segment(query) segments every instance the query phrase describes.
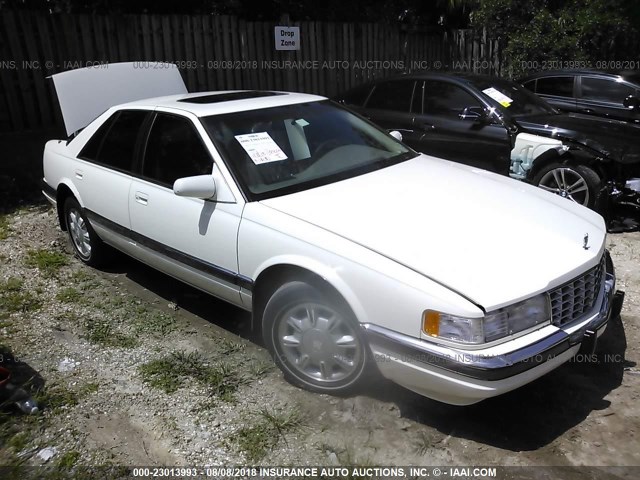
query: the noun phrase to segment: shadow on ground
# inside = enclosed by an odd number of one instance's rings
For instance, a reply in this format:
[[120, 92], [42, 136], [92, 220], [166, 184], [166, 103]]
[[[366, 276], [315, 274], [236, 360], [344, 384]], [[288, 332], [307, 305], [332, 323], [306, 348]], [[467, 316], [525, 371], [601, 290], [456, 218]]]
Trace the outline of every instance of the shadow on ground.
[[380, 386], [372, 396], [382, 400], [394, 402], [399, 406], [402, 416], [437, 429], [444, 434], [467, 439], [512, 451], [527, 451], [536, 450], [548, 444], [567, 431], [581, 423], [591, 412], [606, 409], [611, 403], [604, 397], [621, 385], [624, 368], [634, 365], [624, 359], [627, 344], [621, 318], [617, 317], [611, 321], [605, 333], [600, 337], [595, 355], [591, 356], [579, 355], [563, 366], [532, 383], [509, 393], [467, 407], [457, 407], [430, 400], [403, 389]]
[[[474, 405], [463, 407], [451, 406], [422, 397], [383, 379], [363, 390], [362, 394], [381, 401], [395, 403], [400, 410], [402, 417], [436, 429], [442, 433], [513, 451], [535, 450], [548, 444], [568, 430], [578, 425], [593, 411], [606, 409], [610, 403], [604, 398], [621, 384], [624, 368], [630, 366], [624, 359], [626, 340], [621, 318], [613, 319], [599, 341], [595, 356], [581, 356], [529, 385], [504, 395]], [[223, 301], [218, 300], [125, 256], [117, 255], [116, 260], [106, 273], [123, 274], [131, 281], [127, 289], [144, 289], [221, 328], [261, 345], [259, 337], [251, 328], [250, 314]]]
[[[13, 414], [20, 414], [12, 400], [23, 400], [27, 398], [21, 395], [16, 395], [16, 390], [23, 390], [27, 395], [31, 396], [35, 395], [42, 390], [45, 384], [44, 380], [41, 375], [28, 364], [22, 361], [14, 355], [10, 348], [4, 345], [0, 344], [0, 366], [10, 372], [10, 378], [5, 382], [0, 385], [0, 417]], [[5, 417], [0, 420], [6, 420]]]
[[104, 273], [124, 275], [129, 281], [127, 288], [134, 291], [141, 290], [148, 290], [168, 303], [176, 304], [179, 308], [199, 317], [228, 331], [233, 334], [251, 341], [255, 341], [251, 327], [251, 314], [228, 303], [218, 299], [156, 270], [138, 261], [118, 252], [114, 252], [113, 261], [109, 267], [101, 269]]

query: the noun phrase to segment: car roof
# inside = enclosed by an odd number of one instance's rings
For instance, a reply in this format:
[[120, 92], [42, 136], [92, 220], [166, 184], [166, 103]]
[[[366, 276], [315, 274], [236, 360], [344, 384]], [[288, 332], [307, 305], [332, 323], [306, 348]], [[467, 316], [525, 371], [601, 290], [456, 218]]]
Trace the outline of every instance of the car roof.
[[366, 83], [357, 86], [344, 93], [346, 94], [352, 91], [372, 86], [383, 82], [407, 79], [412, 80], [422, 80], [426, 79], [435, 80], [445, 80], [449, 82], [465, 85], [468, 85], [477, 81], [488, 81], [495, 80], [508, 81], [510, 80], [495, 76], [462, 72], [422, 72], [417, 72], [398, 74], [372, 80]]
[[187, 111], [199, 117], [274, 107], [327, 100], [328, 98], [316, 95], [290, 92], [249, 90], [229, 90], [227, 91], [215, 91], [173, 95], [139, 100], [118, 105], [117, 109], [124, 109], [132, 107], [153, 109], [158, 108], [166, 108]]
[[618, 78], [638, 84], [640, 84], [640, 73], [635, 71], [621, 70], [606, 70], [584, 69], [576, 69], [574, 70], [552, 70], [537, 72], [522, 78], [518, 81], [522, 82], [544, 77], [553, 76], [580, 75], [592, 75], [610, 78]]

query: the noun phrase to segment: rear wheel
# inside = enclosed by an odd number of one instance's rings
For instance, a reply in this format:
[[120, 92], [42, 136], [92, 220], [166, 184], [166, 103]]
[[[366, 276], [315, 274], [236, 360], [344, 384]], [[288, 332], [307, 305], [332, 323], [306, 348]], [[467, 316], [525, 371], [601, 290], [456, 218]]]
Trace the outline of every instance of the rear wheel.
[[103, 263], [106, 257], [108, 247], [96, 234], [85, 215], [83, 214], [82, 209], [75, 198], [69, 197], [65, 202], [64, 206], [65, 218], [67, 229], [72, 246], [77, 257], [85, 263], [92, 266], [97, 266]]
[[542, 169], [534, 178], [532, 183], [537, 186], [545, 190], [556, 194], [587, 207], [594, 208], [601, 183], [601, 179], [595, 171], [584, 165], [566, 165], [554, 163]]
[[282, 286], [270, 298], [265, 308], [262, 321], [264, 341], [271, 352], [276, 362], [289, 381], [304, 388], [321, 393], [343, 394], [353, 390], [365, 376], [368, 354], [367, 347], [359, 325], [344, 303], [340, 299], [305, 282], [293, 281]]

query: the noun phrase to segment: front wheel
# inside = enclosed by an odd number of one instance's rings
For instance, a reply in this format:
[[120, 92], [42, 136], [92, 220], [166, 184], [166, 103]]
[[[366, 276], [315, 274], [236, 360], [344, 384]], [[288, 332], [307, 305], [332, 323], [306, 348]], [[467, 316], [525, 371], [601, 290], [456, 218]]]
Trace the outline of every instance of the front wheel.
[[352, 391], [364, 377], [368, 360], [368, 351], [359, 325], [344, 303], [332, 295], [322, 291], [305, 282], [293, 281], [282, 286], [272, 295], [265, 308], [262, 321], [264, 341], [286, 378], [293, 383], [309, 390], [321, 393], [342, 394]]
[[592, 169], [584, 165], [566, 165], [554, 163], [547, 166], [537, 173], [532, 182], [535, 185], [545, 190], [556, 194], [587, 207], [592, 208], [595, 206], [601, 182], [599, 175]]

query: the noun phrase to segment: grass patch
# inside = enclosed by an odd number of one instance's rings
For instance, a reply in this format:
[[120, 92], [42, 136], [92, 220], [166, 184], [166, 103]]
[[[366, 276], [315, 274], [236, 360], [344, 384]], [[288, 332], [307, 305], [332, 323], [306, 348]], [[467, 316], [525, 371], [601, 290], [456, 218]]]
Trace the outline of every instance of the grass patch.
[[78, 392], [79, 397], [83, 398], [97, 392], [99, 388], [99, 383], [95, 382], [90, 382], [86, 384], [85, 384], [81, 387], [80, 388]]
[[76, 451], [69, 451], [62, 455], [56, 462], [56, 466], [63, 469], [71, 469], [77, 462], [80, 456], [80, 453]]
[[80, 283], [93, 279], [93, 275], [86, 270], [85, 269], [81, 269], [76, 271], [71, 275], [71, 279], [75, 282]]
[[11, 448], [16, 452], [22, 451], [29, 443], [29, 435], [25, 432], [18, 432], [8, 440], [7, 445]]
[[44, 276], [50, 277], [55, 276], [60, 269], [68, 264], [68, 260], [67, 256], [61, 253], [39, 248], [38, 250], [29, 250], [27, 253], [27, 257], [25, 261], [25, 265], [32, 268], [37, 268], [42, 272]]
[[34, 294], [29, 291], [23, 291], [23, 281], [13, 277], [0, 285], [0, 312], [12, 313], [17, 312], [26, 312], [36, 310], [41, 307], [41, 302]]
[[297, 408], [281, 411], [276, 411], [263, 408], [254, 414], [259, 418], [257, 423], [243, 427], [236, 432], [232, 437], [239, 448], [245, 455], [247, 461], [256, 462], [264, 458], [268, 452], [274, 448], [280, 440], [285, 438], [285, 434], [303, 426], [302, 416]]
[[275, 369], [275, 367], [273, 363], [261, 360], [253, 357], [247, 365], [247, 369], [252, 376], [256, 378], [261, 378]]
[[74, 287], [65, 287], [57, 293], [56, 298], [58, 300], [65, 303], [78, 303], [82, 298], [82, 293]]
[[10, 233], [11, 235], [11, 230], [9, 226], [9, 219], [8, 215], [0, 215], [0, 240], [4, 240], [9, 237]]
[[198, 352], [187, 353], [182, 351], [178, 351], [160, 359], [153, 360], [139, 367], [139, 371], [144, 382], [169, 394], [173, 393], [183, 386], [188, 379], [194, 379], [207, 388], [211, 394], [225, 401], [233, 401], [235, 392], [246, 380], [240, 375], [228, 363], [218, 363], [210, 366]]
[[151, 333], [164, 336], [174, 331], [176, 327], [176, 320], [174, 317], [161, 312], [149, 312], [145, 309], [139, 307], [134, 318], [134, 330], [138, 333]]
[[128, 336], [114, 330], [112, 325], [105, 321], [93, 320], [85, 322], [85, 327], [87, 331], [85, 338], [92, 343], [100, 345], [104, 347], [127, 348], [134, 348], [138, 343], [136, 338]]
[[227, 355], [235, 353], [245, 351], [246, 345], [242, 343], [224, 338], [219, 341], [220, 353]]
[[78, 395], [72, 390], [60, 384], [51, 384], [46, 386], [35, 394], [34, 397], [40, 409], [48, 409], [57, 412], [66, 407], [72, 407], [77, 405], [79, 400]]

